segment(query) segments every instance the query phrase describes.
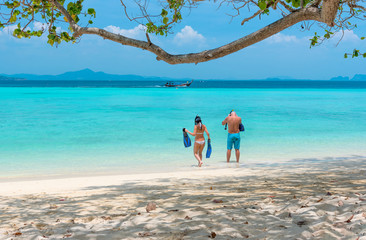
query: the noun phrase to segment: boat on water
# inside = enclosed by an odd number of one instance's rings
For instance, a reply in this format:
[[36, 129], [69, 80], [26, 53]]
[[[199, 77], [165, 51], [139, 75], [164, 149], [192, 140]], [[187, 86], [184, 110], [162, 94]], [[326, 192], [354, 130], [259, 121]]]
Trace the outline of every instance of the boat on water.
[[186, 83], [182, 83], [168, 82], [163, 86], [168, 87], [189, 87], [193, 81], [193, 80], [189, 82], [188, 80]]

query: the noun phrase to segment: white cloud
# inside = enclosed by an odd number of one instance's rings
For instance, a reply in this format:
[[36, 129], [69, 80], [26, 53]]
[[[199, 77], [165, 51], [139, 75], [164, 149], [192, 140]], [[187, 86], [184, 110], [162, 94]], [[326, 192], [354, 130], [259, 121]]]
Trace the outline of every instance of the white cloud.
[[292, 35], [287, 35], [280, 33], [278, 33], [274, 35], [267, 39], [268, 42], [273, 43], [283, 43], [298, 42], [299, 40], [296, 36]]
[[47, 29], [49, 26], [49, 24], [38, 22], [34, 22], [33, 25], [34, 25], [33, 29], [36, 31], [43, 30]]
[[200, 34], [196, 31], [190, 26], [185, 26], [181, 31], [176, 34], [174, 38], [174, 42], [179, 45], [181, 45], [193, 43], [197, 43], [201, 44], [205, 42], [206, 39], [205, 38], [202, 34]]
[[104, 28], [104, 30], [117, 34], [132, 38], [136, 38], [143, 37], [145, 33], [146, 29], [146, 27], [140, 24], [140, 25], [132, 29], [122, 29], [116, 26], [111, 25]]
[[9, 25], [11, 26], [7, 26], [2, 29], [2, 31], [0, 31], [1, 32], [7, 35], [12, 35], [14, 30], [17, 28], [17, 25]]
[[[42, 30], [42, 31], [46, 30], [47, 31], [49, 27], [49, 24], [38, 22], [34, 22], [33, 25], [33, 30], [36, 31]], [[57, 27], [56, 29], [56, 33], [61, 33], [62, 31], [61, 27]]]
[[335, 40], [339, 41], [341, 38], [341, 41], [349, 41], [354, 42], [360, 40], [360, 37], [356, 34], [352, 31], [354, 30], [345, 30], [343, 33], [343, 39], [342, 36], [342, 31], [337, 32], [334, 36]]

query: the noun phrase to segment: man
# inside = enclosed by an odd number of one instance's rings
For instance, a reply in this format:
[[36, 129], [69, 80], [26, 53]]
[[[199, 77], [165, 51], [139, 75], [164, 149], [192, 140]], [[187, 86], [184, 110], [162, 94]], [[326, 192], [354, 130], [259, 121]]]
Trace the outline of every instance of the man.
[[233, 111], [224, 119], [226, 120], [222, 121], [222, 125], [228, 124], [228, 129], [227, 150], [227, 162], [231, 161], [230, 160], [232, 148], [234, 144], [236, 159], [236, 161], [239, 162], [240, 154], [240, 133], [239, 126], [241, 122], [241, 118]]

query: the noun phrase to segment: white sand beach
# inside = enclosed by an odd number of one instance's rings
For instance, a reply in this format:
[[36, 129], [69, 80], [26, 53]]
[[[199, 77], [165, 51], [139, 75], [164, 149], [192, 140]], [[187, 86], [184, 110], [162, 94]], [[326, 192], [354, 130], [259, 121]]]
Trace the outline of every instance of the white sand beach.
[[[295, 164], [245, 168], [235, 168], [235, 164], [231, 164], [229, 168], [217, 169], [195, 168], [188, 172], [181, 172], [71, 178], [4, 182], [0, 183], [0, 239], [213, 239], [366, 239], [366, 158], [354, 157], [353, 159], [329, 161], [301, 162]], [[147, 212], [146, 207], [149, 203], [157, 208]]]

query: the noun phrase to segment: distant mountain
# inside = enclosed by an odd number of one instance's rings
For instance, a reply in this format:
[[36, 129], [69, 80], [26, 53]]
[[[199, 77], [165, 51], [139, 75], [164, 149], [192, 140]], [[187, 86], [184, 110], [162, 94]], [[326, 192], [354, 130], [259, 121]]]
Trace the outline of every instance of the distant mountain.
[[339, 77], [334, 77], [329, 80], [331, 81], [349, 81], [350, 80], [349, 77], [337, 76]]
[[357, 74], [350, 80], [355, 81], [366, 81], [366, 75], [364, 74]]
[[23, 78], [19, 78], [13, 77], [4, 76], [0, 75], [0, 81], [1, 81], [4, 80], [2, 81], [8, 80], [6, 81], [13, 80], [25, 80]]
[[[110, 81], [127, 80], [162, 80], [166, 81], [167, 80], [171, 80], [170, 78], [158, 77], [147, 77], [136, 75], [120, 75], [110, 74], [102, 72], [95, 72], [89, 69], [82, 69], [84, 70], [63, 73], [58, 75], [44, 75], [24, 74], [4, 75], [4, 77], [13, 78], [23, 79], [28, 80], [106, 80]], [[188, 79], [183, 79], [186, 80]]]
[[[84, 69], [79, 71], [72, 71], [57, 75], [46, 75], [24, 74], [20, 74], [8, 75], [4, 74], [0, 75], [0, 81], [3, 80], [54, 80], [58, 81], [63, 80], [69, 81], [78, 80], [90, 81], [88, 80], [111, 81], [124, 81], [126, 80], [135, 81], [187, 81], [192, 80], [188, 78], [179, 78], [175, 79], [164, 77], [132, 75], [122, 75], [110, 74], [102, 72], [95, 72], [89, 69]], [[366, 81], [366, 74], [356, 74], [352, 79], [343, 76], [333, 77], [327, 81]], [[255, 79], [255, 81], [311, 81], [315, 79], [296, 79], [286, 76], [280, 76], [278, 77], [272, 77], [264, 79]], [[219, 80], [221, 81], [226, 79], [195, 79], [195, 81], [208, 81]], [[241, 79], [244, 80], [251, 80], [249, 79]]]

